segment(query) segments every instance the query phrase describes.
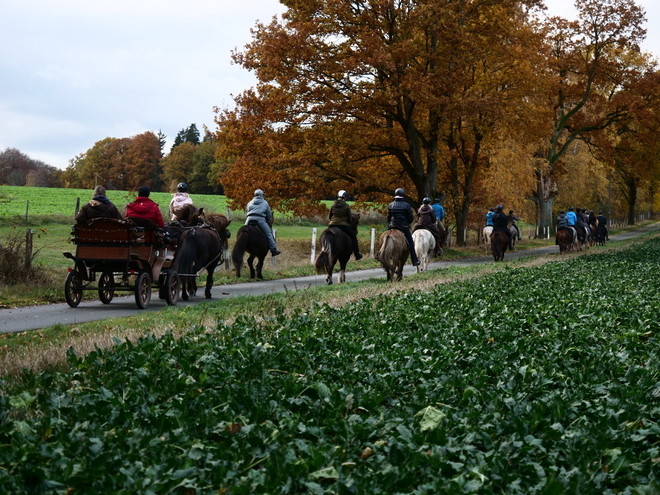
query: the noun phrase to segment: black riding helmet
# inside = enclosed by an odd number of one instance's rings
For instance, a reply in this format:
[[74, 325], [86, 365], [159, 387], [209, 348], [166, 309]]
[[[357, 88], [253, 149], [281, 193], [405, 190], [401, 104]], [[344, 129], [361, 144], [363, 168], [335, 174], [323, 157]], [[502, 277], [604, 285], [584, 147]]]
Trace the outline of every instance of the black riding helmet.
[[405, 193], [404, 189], [402, 188], [397, 188], [394, 193], [395, 196], [398, 196], [403, 197]]
[[188, 185], [184, 182], [180, 182], [177, 186], [178, 193], [179, 192], [187, 192], [188, 190]]
[[423, 200], [423, 203], [427, 205], [431, 203], [431, 199], [429, 197], [425, 197]]

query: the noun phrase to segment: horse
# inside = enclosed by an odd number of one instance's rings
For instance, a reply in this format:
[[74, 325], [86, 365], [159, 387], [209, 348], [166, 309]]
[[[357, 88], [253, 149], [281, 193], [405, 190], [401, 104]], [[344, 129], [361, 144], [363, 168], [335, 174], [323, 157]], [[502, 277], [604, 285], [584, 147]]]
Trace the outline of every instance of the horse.
[[[339, 260], [340, 266], [340, 270], [338, 276], [338, 284], [345, 283], [345, 271], [348, 260], [353, 253], [352, 239], [339, 228], [329, 227], [322, 232], [320, 239], [320, 243], [322, 250], [315, 262], [315, 268], [317, 273], [326, 273], [326, 284], [332, 285], [332, 275], [335, 265]], [[359, 213], [352, 213], [351, 226], [357, 235], [357, 230], [360, 217]]]
[[490, 241], [491, 235], [493, 231], [493, 226], [485, 226], [483, 229], [482, 233], [482, 237], [483, 243], [487, 250], [491, 249], [490, 248]]
[[185, 226], [192, 226], [197, 224], [200, 217], [203, 217], [204, 215], [203, 207], [198, 209], [193, 205], [187, 204], [177, 212], [174, 216], [173, 222], [178, 222]]
[[[238, 230], [235, 244], [233, 248], [231, 257], [236, 273], [237, 278], [241, 276], [241, 269], [243, 265], [243, 257], [246, 251], [251, 254], [247, 260], [250, 271], [250, 278], [255, 278], [263, 279], [262, 270], [265, 258], [269, 251], [268, 239], [258, 225], [247, 224], [243, 226]], [[259, 259], [255, 270], [253, 263], [255, 257]]]
[[514, 250], [518, 237], [519, 233], [517, 228], [511, 223], [509, 225], [509, 231], [511, 235], [511, 250]]
[[226, 240], [225, 236], [209, 226], [196, 226], [184, 230], [179, 239], [176, 253], [172, 267], [179, 275], [181, 279], [182, 298], [187, 301], [190, 295], [195, 295], [197, 288], [195, 279], [205, 268], [207, 272], [205, 295], [207, 299], [211, 299], [211, 288], [213, 284], [213, 274], [215, 269], [222, 257]]
[[562, 229], [557, 230], [556, 235], [556, 245], [559, 245], [560, 254], [565, 254], [573, 249], [573, 245], [571, 232], [567, 229], [562, 228]]
[[435, 238], [431, 232], [423, 228], [419, 228], [413, 232], [412, 236], [414, 241], [415, 250], [420, 263], [417, 267], [417, 272], [427, 271], [430, 260], [433, 256], [435, 250], [436, 244]]
[[596, 241], [597, 245], [601, 246], [605, 246], [606, 236], [606, 227], [603, 225], [598, 224], [597, 228], [597, 232]]
[[409, 247], [404, 235], [401, 231], [394, 229], [384, 231], [380, 238], [380, 248], [375, 257], [386, 271], [388, 281], [394, 281], [395, 274], [397, 276], [396, 280], [401, 281], [403, 274], [403, 267], [408, 258], [409, 252]]
[[490, 238], [491, 251], [493, 255], [495, 261], [503, 261], [505, 253], [509, 245], [509, 238], [505, 232], [497, 230], [494, 230], [491, 235]]

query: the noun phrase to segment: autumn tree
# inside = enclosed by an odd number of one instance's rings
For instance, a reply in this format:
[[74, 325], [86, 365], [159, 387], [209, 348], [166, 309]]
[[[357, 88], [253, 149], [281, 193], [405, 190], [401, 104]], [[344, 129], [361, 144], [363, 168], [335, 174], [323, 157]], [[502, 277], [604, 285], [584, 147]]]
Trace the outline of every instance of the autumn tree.
[[187, 181], [193, 171], [194, 164], [193, 160], [196, 150], [196, 145], [190, 142], [184, 142], [173, 148], [171, 152], [162, 159], [160, 163], [163, 171], [162, 176], [166, 189], [170, 191], [175, 191], [178, 183], [183, 181]]
[[618, 92], [637, 77], [638, 69], [635, 64], [631, 64], [629, 54], [639, 52], [638, 45], [645, 35], [645, 30], [641, 27], [645, 19], [643, 10], [631, 0], [580, 0], [576, 2], [578, 21], [571, 22], [558, 18], [548, 19], [548, 25], [550, 30], [548, 58], [549, 64], [544, 76], [553, 83], [547, 97], [547, 107], [553, 110], [545, 127], [546, 138], [534, 153], [538, 163], [535, 168], [536, 186], [530, 197], [539, 207], [538, 227], [543, 228], [552, 225], [553, 207], [557, 197], [557, 181], [562, 172], [561, 159], [576, 139], [590, 140], [592, 133], [605, 129], [626, 117], [628, 111], [624, 100], [615, 98]]
[[234, 161], [226, 177], [227, 194], [242, 204], [250, 198], [253, 184], [264, 183], [279, 197], [272, 201], [282, 208], [299, 208], [342, 185], [363, 197], [386, 200], [397, 185], [407, 188], [412, 204], [438, 194], [438, 174], [440, 163], [454, 170], [451, 185], [458, 197], [457, 216], [464, 217], [469, 207], [472, 178], [485, 161], [481, 153], [496, 128], [505, 120], [507, 100], [521, 101], [519, 92], [526, 70], [521, 38], [532, 45], [526, 9], [535, 1], [486, 0], [475, 4], [458, 0], [405, 2], [376, 1], [312, 0], [308, 2], [284, 2], [288, 9], [279, 23], [276, 19], [269, 26], [259, 25], [247, 50], [233, 55], [236, 62], [257, 75], [257, 86], [236, 97], [236, 109], [219, 111], [216, 119], [223, 156]]

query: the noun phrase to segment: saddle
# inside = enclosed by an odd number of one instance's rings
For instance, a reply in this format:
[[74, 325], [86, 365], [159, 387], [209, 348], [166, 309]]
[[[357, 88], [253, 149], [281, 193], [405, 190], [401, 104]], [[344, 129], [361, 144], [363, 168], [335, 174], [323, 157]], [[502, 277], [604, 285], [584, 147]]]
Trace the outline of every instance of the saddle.
[[249, 220], [247, 223], [248, 226], [258, 226], [259, 224], [259, 222], [255, 220]]

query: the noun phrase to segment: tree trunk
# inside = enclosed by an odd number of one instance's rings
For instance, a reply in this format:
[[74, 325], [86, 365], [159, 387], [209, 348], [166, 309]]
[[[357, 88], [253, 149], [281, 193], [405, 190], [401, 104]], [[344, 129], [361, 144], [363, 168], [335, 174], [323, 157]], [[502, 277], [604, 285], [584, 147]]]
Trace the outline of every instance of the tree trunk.
[[536, 176], [537, 188], [532, 194], [531, 198], [537, 205], [538, 216], [537, 223], [537, 236], [543, 236], [553, 225], [553, 209], [557, 194], [555, 188], [552, 173], [544, 174], [541, 168], [537, 167], [535, 171]]

